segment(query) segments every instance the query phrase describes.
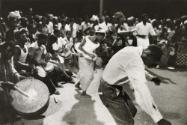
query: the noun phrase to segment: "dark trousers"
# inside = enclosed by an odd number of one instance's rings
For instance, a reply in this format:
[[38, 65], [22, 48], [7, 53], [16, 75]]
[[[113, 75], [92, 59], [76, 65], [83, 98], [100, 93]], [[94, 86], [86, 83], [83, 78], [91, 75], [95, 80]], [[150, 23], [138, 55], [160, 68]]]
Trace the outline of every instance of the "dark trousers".
[[[100, 97], [103, 103], [108, 109], [113, 117], [117, 124], [118, 125], [134, 125], [134, 121], [133, 117], [134, 117], [137, 111], [137, 110], [131, 101], [127, 94], [123, 94], [121, 86], [116, 86], [110, 85], [104, 81], [102, 79], [100, 84], [99, 91], [103, 93], [100, 95]], [[117, 91], [119, 92], [117, 95]]]

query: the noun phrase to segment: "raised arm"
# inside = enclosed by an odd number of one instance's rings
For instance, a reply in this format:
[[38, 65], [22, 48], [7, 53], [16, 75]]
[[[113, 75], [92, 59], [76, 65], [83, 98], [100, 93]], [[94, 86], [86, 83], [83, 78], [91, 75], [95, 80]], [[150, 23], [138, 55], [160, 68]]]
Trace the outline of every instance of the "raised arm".
[[160, 85], [161, 82], [167, 84], [172, 83], [173, 84], [177, 84], [169, 78], [164, 77], [157, 74], [151, 71], [147, 68], [145, 68], [145, 72], [146, 76], [147, 79], [154, 82], [156, 85]]

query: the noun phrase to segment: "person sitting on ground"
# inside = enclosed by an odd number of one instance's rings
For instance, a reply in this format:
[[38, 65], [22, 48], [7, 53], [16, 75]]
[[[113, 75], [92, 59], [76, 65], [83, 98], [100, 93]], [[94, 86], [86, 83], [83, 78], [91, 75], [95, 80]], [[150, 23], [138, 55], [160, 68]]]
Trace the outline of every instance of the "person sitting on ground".
[[16, 40], [17, 42], [15, 46], [14, 53], [14, 57], [13, 55], [15, 66], [15, 67], [19, 73], [23, 75], [28, 76], [29, 72], [31, 72], [32, 68], [28, 63], [27, 61], [28, 51], [28, 46], [27, 48], [26, 43], [28, 39], [27, 35], [27, 31], [23, 29], [24, 30], [19, 31], [16, 35]]

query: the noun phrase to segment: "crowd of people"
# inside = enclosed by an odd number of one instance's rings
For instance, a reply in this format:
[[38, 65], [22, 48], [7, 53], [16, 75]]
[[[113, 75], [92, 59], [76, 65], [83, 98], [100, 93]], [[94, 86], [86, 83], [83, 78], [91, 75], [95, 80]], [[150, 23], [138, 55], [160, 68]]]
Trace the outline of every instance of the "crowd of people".
[[[154, 44], [159, 44], [162, 48], [164, 53], [163, 57], [160, 62], [160, 66], [163, 67], [171, 66], [174, 67], [176, 60], [174, 59], [176, 56], [176, 51], [185, 51], [181, 48], [180, 43], [186, 43], [187, 22], [186, 15], [180, 18], [172, 19], [168, 18], [164, 19], [149, 18], [144, 15], [140, 19], [132, 16], [127, 18], [120, 12], [115, 13], [113, 16], [105, 14], [104, 16], [100, 17], [96, 15], [92, 15], [91, 17], [87, 16], [83, 18], [70, 18], [64, 15], [58, 16], [51, 14], [42, 15], [34, 14], [32, 8], [28, 13], [24, 13], [20, 11], [10, 13], [8, 18], [6, 19], [1, 18], [1, 30], [0, 34], [1, 42], [13, 40], [15, 41], [19, 41], [14, 34], [15, 32], [19, 38], [18, 32], [22, 31], [22, 33], [25, 32], [27, 39], [26, 43], [28, 47], [34, 46], [34, 44], [38, 39], [38, 34], [44, 34], [49, 42], [46, 43], [48, 47], [47, 48], [51, 54], [52, 49], [49, 50], [53, 44], [61, 51], [64, 46], [67, 46], [72, 49], [77, 42], [81, 42], [84, 36], [88, 35], [93, 36], [94, 32], [100, 29], [105, 30], [105, 39], [101, 42], [106, 53], [105, 54], [102, 52], [101, 56], [105, 57], [104, 61], [106, 65], [107, 61], [111, 56], [122, 48], [130, 45], [134, 46], [138, 46], [141, 44], [138, 39], [141, 39], [145, 34], [142, 35], [142, 27], [140, 23], [143, 17], [151, 24], [146, 31], [151, 30], [148, 32], [149, 36], [149, 43]], [[141, 30], [136, 31], [138, 27]], [[145, 48], [148, 44], [146, 45], [143, 41]], [[13, 15], [17, 13], [19, 15]], [[14, 33], [9, 33], [14, 31]]]
[[[138, 50], [134, 49], [133, 46], [142, 47], [142, 51], [150, 50], [151, 56], [154, 56], [154, 60], [150, 63], [145, 58], [144, 63], [151, 67], [167, 67], [171, 69], [174, 69], [176, 65], [176, 55], [178, 51], [185, 53], [180, 44], [185, 45], [187, 42], [187, 16], [175, 19], [162, 19], [150, 18], [145, 14], [138, 18], [132, 16], [127, 18], [122, 12], [117, 12], [112, 16], [106, 14], [100, 17], [96, 15], [88, 16], [81, 18], [71, 18], [64, 15], [58, 16], [52, 14], [40, 15], [36, 14], [35, 15], [31, 8], [27, 14], [20, 11], [11, 11], [6, 19], [1, 17], [0, 24], [0, 65], [1, 72], [0, 76], [5, 76], [0, 78], [1, 80], [7, 80], [15, 82], [30, 76], [43, 81], [48, 87], [51, 94], [61, 94], [55, 89], [65, 83], [74, 83], [74, 77], [78, 77], [80, 82], [76, 84], [76, 87], [82, 89], [82, 95], [87, 96], [86, 90], [93, 79], [94, 70], [98, 68], [104, 69], [103, 79], [103, 83], [115, 84], [115, 86], [126, 83], [130, 80], [125, 77], [124, 72], [127, 72], [129, 78], [134, 78], [133, 66], [137, 68], [143, 72], [143, 65], [137, 53], [143, 53]], [[155, 122], [160, 122], [160, 125], [170, 125], [167, 121], [163, 119], [154, 102], [146, 85], [143, 93], [137, 85], [132, 84], [132, 86], [137, 93], [135, 93], [136, 100], [140, 107], [152, 117]], [[133, 124], [132, 120], [130, 117], [133, 114], [129, 113], [128, 123]], [[119, 60], [123, 56], [118, 53], [129, 55], [124, 57], [126, 60]], [[150, 44], [157, 45], [161, 47], [162, 52], [156, 47]], [[159, 83], [159, 79], [152, 79], [155, 83]], [[136, 60], [130, 59], [130, 55], [136, 57]], [[144, 77], [143, 75], [141, 79], [137, 79], [139, 83]], [[110, 74], [109, 72], [117, 73], [119, 74]], [[107, 92], [107, 86], [103, 87]], [[133, 64], [135, 60], [138, 64]], [[119, 64], [119, 62], [124, 62], [124, 64]], [[130, 71], [127, 67], [131, 67]], [[144, 80], [141, 85], [144, 85]], [[130, 60], [133, 62], [129, 64]]]

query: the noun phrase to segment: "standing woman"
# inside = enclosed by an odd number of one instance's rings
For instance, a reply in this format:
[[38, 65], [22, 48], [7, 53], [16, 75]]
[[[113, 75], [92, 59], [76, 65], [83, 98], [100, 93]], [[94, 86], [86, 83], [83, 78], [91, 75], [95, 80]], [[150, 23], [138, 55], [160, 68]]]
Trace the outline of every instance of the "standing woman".
[[105, 30], [102, 30], [102, 29], [95, 32], [95, 35], [91, 36], [85, 36], [85, 38], [83, 38], [83, 40], [79, 45], [78, 49], [77, 49], [80, 55], [79, 58], [79, 73], [81, 89], [83, 90], [82, 95], [85, 96], [87, 95], [86, 92], [89, 86], [93, 79], [94, 71], [94, 64], [97, 57], [95, 50], [100, 46], [100, 42], [105, 38]]

